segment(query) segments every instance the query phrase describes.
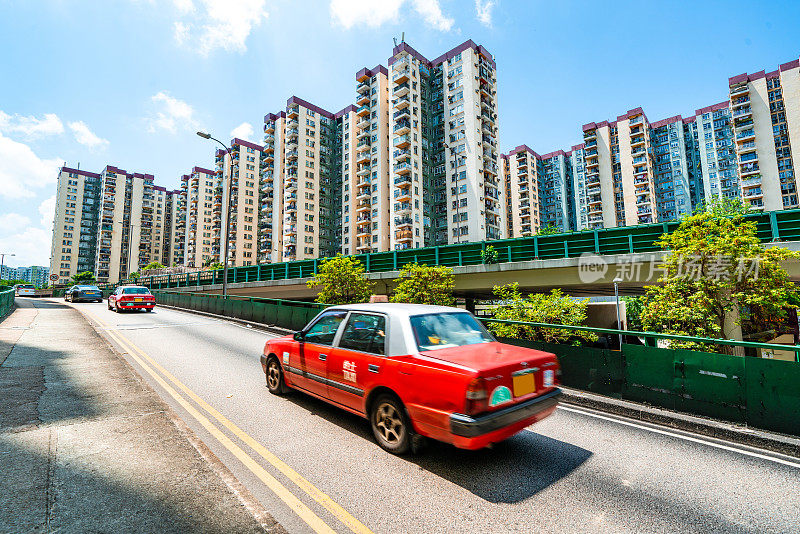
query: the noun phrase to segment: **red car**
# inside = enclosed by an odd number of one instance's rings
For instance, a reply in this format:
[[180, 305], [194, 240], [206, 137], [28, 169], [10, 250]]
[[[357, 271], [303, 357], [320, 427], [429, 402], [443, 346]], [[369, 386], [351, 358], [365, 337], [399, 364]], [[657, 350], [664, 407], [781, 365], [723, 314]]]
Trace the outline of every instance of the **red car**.
[[107, 302], [108, 309], [119, 313], [125, 310], [143, 310], [150, 312], [156, 307], [156, 300], [147, 287], [137, 286], [120, 286], [108, 297]]
[[296, 334], [268, 340], [260, 357], [270, 393], [283, 394], [290, 388], [302, 391], [369, 419], [376, 440], [387, 451], [398, 454], [407, 453], [415, 436], [425, 436], [466, 449], [479, 449], [503, 440], [553, 413], [561, 393], [559, 388], [560, 366], [554, 354], [499, 343], [472, 314], [461, 309], [437, 306], [375, 303], [329, 307]]

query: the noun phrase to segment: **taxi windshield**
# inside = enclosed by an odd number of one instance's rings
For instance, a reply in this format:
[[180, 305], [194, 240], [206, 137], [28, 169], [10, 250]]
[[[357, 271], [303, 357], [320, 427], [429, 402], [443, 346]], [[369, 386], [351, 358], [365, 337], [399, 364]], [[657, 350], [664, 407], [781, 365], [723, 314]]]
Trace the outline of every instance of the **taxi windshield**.
[[143, 288], [135, 287], [133, 288], [125, 288], [123, 289], [123, 293], [127, 295], [149, 295], [150, 293], [148, 288]]
[[468, 345], [487, 343], [495, 341], [482, 325], [470, 313], [462, 312], [441, 313], [410, 316], [410, 322], [419, 350], [424, 351]]

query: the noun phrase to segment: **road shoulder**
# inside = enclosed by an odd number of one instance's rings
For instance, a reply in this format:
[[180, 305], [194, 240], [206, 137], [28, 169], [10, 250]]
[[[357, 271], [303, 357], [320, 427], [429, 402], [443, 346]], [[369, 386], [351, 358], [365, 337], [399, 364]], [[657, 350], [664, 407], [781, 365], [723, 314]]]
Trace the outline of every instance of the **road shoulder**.
[[240, 532], [285, 532], [281, 527], [155, 392], [78, 311], [53, 300], [19, 299], [17, 309], [0, 324], [1, 347], [0, 384], [5, 394], [0, 411], [0, 472], [5, 473], [0, 484], [0, 532], [55, 531]]

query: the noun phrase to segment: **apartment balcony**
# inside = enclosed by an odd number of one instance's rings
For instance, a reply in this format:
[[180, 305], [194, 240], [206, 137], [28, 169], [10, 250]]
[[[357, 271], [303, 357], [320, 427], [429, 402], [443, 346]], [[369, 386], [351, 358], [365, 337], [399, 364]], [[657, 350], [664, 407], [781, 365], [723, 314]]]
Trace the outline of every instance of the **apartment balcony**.
[[409, 174], [405, 174], [407, 175], [400, 176], [394, 179], [394, 183], [396, 186], [409, 185], [411, 184], [411, 175]]
[[759, 167], [758, 163], [748, 163], [740, 165], [740, 176], [742, 177], [758, 173], [759, 171]]
[[408, 161], [403, 163], [395, 164], [394, 167], [394, 173], [400, 175], [406, 175], [410, 174], [412, 170], [412, 166]]
[[637, 146], [641, 146], [643, 151], [644, 149], [645, 142], [645, 138], [642, 134], [641, 136], [633, 137], [631, 138], [631, 142], [632, 152], [633, 154], [633, 148]]
[[[356, 133], [356, 138], [359, 144], [356, 146], [360, 146], [363, 144], [369, 144], [371, 132], [370, 134], [369, 128], [364, 128], [360, 130]], [[370, 121], [366, 121], [368, 125]]]
[[758, 153], [753, 150], [748, 149], [747, 151], [739, 151], [738, 160], [739, 164], [744, 164], [758, 161]]
[[356, 163], [358, 164], [362, 164], [369, 163], [371, 158], [369, 149], [365, 149], [367, 150], [362, 150], [357, 153], [356, 158]]
[[367, 253], [371, 252], [372, 246], [370, 242], [368, 241], [359, 241], [356, 245], [356, 252], [359, 253]]
[[492, 127], [494, 126], [495, 122], [494, 114], [487, 111], [482, 111], [479, 117], [484, 123], [489, 125]]
[[732, 96], [739, 95], [743, 95], [750, 92], [747, 84], [743, 84], [735, 87], [730, 88], [730, 95]]
[[752, 109], [750, 106], [734, 109], [730, 116], [737, 120], [747, 118], [752, 116]]
[[413, 232], [409, 229], [407, 230], [399, 230], [395, 232], [395, 239], [400, 242], [409, 241], [413, 240]]
[[284, 208], [285, 211], [288, 212], [296, 212], [297, 210], [297, 205], [294, 203], [290, 203], [292, 204], [287, 204]]
[[404, 121], [399, 121], [394, 125], [393, 130], [394, 135], [402, 135], [406, 134], [410, 132], [411, 125], [410, 121], [402, 120]]
[[371, 228], [369, 224], [365, 224], [367, 225], [363, 225], [357, 226], [356, 231], [356, 237], [371, 236]]
[[404, 135], [393, 138], [393, 145], [397, 148], [405, 148], [410, 146], [411, 140], [410, 135]]
[[368, 182], [358, 187], [356, 194], [356, 199], [365, 199], [363, 198], [369, 199], [371, 196], [371, 189]]
[[394, 199], [397, 201], [410, 201], [411, 197], [411, 187], [406, 187], [408, 188], [395, 189], [394, 194]]
[[361, 82], [357, 85], [356, 89], [357, 93], [366, 93], [368, 94], [370, 90], [370, 83], [369, 79], [366, 80]]
[[403, 150], [395, 150], [393, 153], [393, 157], [396, 162], [399, 159], [405, 158], [411, 155], [411, 154], [410, 150], [405, 149]]
[[405, 108], [400, 110], [393, 113], [392, 119], [397, 121], [404, 120], [410, 120], [410, 110], [409, 108]]
[[411, 203], [407, 202], [400, 204], [395, 211], [397, 213], [407, 212], [411, 211], [412, 205], [411, 207]]
[[299, 132], [298, 128], [290, 128], [286, 130], [286, 136], [287, 140], [292, 139], [296, 139], [298, 136]]
[[356, 115], [361, 116], [359, 117], [369, 116], [370, 112], [370, 109], [368, 105], [363, 105], [356, 109]]
[[754, 187], [747, 189], [742, 188], [742, 198], [749, 200], [759, 198], [763, 198], [763, 193], [761, 187]]
[[[357, 168], [356, 175], [358, 177], [365, 177], [369, 176], [371, 170], [371, 166], [367, 164], [365, 164]], [[359, 184], [363, 183], [359, 179], [358, 184]]]
[[356, 207], [356, 211], [357, 213], [365, 211], [369, 211], [371, 208], [371, 203], [369, 199], [365, 199], [358, 201]]
[[360, 106], [364, 106], [369, 104], [370, 102], [370, 96], [369, 92], [365, 92], [363, 93], [359, 93], [356, 100], [356, 105]]
[[731, 104], [732, 108], [736, 108], [740, 106], [744, 106], [745, 105], [750, 104], [751, 100], [750, 101], [749, 93], [748, 95], [742, 96], [736, 98], [732, 98], [731, 100]]
[[410, 105], [410, 101], [407, 94], [402, 96], [396, 97], [392, 99], [392, 104], [395, 108], [400, 109], [406, 108], [407, 109]]
[[408, 81], [411, 75], [411, 70], [410, 65], [406, 64], [399, 68], [396, 66], [394, 66], [394, 73], [392, 79], [396, 84], [402, 84]]
[[292, 160], [296, 160], [298, 157], [298, 151], [296, 150], [290, 150], [286, 152], [286, 159], [290, 161]]
[[296, 119], [299, 115], [299, 105], [297, 104], [293, 104], [287, 107], [286, 117], [291, 119], [294, 118]]
[[753, 129], [742, 131], [736, 134], [735, 138], [737, 142], [737, 144], [741, 141], [745, 141], [755, 139], [755, 133]]
[[394, 86], [393, 93], [393, 97], [400, 97], [404, 96], [408, 94], [410, 90], [410, 84], [406, 83]]

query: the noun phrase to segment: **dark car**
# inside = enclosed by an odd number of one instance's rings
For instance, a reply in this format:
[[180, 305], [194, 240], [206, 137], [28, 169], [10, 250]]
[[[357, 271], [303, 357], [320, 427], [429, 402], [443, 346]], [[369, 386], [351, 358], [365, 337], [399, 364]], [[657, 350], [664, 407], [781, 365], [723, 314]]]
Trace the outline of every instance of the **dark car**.
[[85, 301], [102, 302], [102, 291], [97, 286], [91, 285], [75, 285], [66, 290], [64, 297], [65, 301], [74, 302]]

